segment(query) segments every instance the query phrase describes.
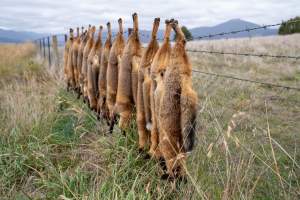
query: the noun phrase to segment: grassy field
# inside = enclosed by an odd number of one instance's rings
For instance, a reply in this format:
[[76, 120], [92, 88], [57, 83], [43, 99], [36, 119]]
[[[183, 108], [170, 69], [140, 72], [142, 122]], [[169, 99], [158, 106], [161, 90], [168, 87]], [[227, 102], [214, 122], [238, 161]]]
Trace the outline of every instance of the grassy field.
[[[137, 150], [137, 134], [134, 122], [126, 138], [116, 129], [113, 135], [109, 135], [105, 123], [98, 120], [80, 100], [76, 100], [76, 95], [66, 91], [62, 80], [50, 74], [44, 64], [37, 59], [34, 47], [30, 43], [20, 45], [0, 45], [0, 52], [0, 67], [0, 199], [223, 199], [300, 199], [300, 92], [296, 91], [269, 87], [239, 81], [194, 74], [194, 85], [199, 95], [199, 105], [197, 135], [197, 146], [188, 159], [187, 173], [189, 178], [187, 183], [180, 182], [172, 183], [160, 180], [161, 169], [155, 160], [144, 160]], [[190, 53], [194, 68], [197, 69], [297, 87], [300, 87], [300, 61], [293, 60], [253, 58], [209, 55], [196, 53]], [[201, 49], [258, 53], [300, 55], [299, 34], [294, 36], [211, 41], [188, 43], [188, 49]]]

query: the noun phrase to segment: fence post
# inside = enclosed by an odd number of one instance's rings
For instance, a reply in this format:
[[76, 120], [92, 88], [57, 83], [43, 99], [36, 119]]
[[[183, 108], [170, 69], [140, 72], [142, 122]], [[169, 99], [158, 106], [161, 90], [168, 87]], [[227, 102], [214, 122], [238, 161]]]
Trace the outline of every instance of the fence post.
[[47, 40], [48, 52], [48, 56], [49, 66], [51, 66], [51, 58], [50, 45], [50, 38], [48, 35]]
[[40, 56], [42, 53], [42, 43], [40, 38], [39, 40], [40, 52]]
[[46, 55], [45, 44], [45, 38], [43, 38], [43, 51], [44, 59], [46, 59]]
[[58, 42], [57, 37], [58, 36], [54, 35], [52, 37], [52, 47], [54, 54], [54, 63], [55, 67], [58, 67], [59, 65], [59, 57], [58, 46]]

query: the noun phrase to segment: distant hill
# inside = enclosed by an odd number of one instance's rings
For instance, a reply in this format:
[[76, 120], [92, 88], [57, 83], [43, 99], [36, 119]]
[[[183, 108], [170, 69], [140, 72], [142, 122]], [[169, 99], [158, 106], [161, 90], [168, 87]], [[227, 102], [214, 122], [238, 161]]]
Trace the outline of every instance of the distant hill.
[[43, 34], [36, 33], [32, 32], [22, 31], [18, 31], [8, 30], [0, 29], [0, 43], [18, 43], [32, 40], [37, 39], [43, 37]]
[[[239, 19], [233, 19], [215, 26], [207, 27], [198, 27], [190, 29], [189, 28], [194, 38], [201, 36], [206, 35], [225, 32], [244, 29], [247, 28], [254, 28], [260, 26], [260, 25], [250, 22]], [[46, 34], [41, 34], [32, 32], [8, 30], [0, 29], [0, 43], [17, 43], [37, 39], [48, 35]], [[250, 37], [277, 35], [278, 29], [262, 29], [253, 31], [234, 34], [223, 36], [218, 36], [211, 39], [231, 38], [246, 37], [252, 36]], [[149, 42], [151, 34], [151, 31], [147, 30], [140, 30], [140, 38], [143, 43]], [[164, 32], [163, 28], [165, 24], [161, 23], [160, 30], [158, 31], [157, 38], [162, 40]], [[59, 42], [61, 45], [64, 41], [63, 37], [59, 37]], [[106, 32], [103, 33], [103, 39], [107, 38], [106, 37]], [[124, 33], [125, 37], [127, 38], [127, 33]], [[114, 35], [117, 31], [113, 31]], [[173, 39], [173, 33], [172, 36]]]
[[[215, 26], [209, 27], [199, 27], [190, 29], [191, 32], [194, 38], [205, 35], [213, 34], [232, 31], [245, 29], [248, 28], [253, 28], [261, 26], [257, 24], [239, 19], [233, 19]], [[252, 37], [262, 36], [277, 35], [278, 33], [278, 29], [259, 29], [261, 30], [256, 30], [248, 32], [244, 32], [222, 36], [218, 36], [211, 39], [231, 38], [247, 37], [251, 36]]]

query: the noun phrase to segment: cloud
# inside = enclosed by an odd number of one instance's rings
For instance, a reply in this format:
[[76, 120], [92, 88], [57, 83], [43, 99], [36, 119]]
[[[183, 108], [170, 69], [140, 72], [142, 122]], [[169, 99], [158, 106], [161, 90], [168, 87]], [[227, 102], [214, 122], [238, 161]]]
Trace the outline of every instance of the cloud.
[[117, 27], [117, 20], [120, 16], [124, 19], [125, 27], [132, 27], [131, 14], [138, 11], [139, 17], [140, 29], [150, 29], [151, 27], [153, 18], [161, 16], [162, 20], [168, 18], [175, 18], [179, 20], [180, 24], [184, 24], [188, 27], [209, 26], [213, 25], [235, 18], [239, 18], [261, 24], [276, 23], [284, 19], [288, 19], [299, 14], [299, 4], [298, 0], [291, 0], [287, 1], [277, 0], [250, 0], [246, 1], [238, 0], [229, 0], [225, 1], [219, 0], [211, 0], [207, 1], [195, 0], [167, 0], [163, 1], [155, 0], [116, 0], [112, 1], [90, 0], [70, 0], [66, 1], [50, 0], [1, 0], [0, 5], [0, 27], [17, 30], [26, 30], [39, 32], [52, 33], [65, 32], [70, 27], [80, 26], [89, 24], [100, 25], [104, 25], [107, 21], [111, 21], [113, 27]]

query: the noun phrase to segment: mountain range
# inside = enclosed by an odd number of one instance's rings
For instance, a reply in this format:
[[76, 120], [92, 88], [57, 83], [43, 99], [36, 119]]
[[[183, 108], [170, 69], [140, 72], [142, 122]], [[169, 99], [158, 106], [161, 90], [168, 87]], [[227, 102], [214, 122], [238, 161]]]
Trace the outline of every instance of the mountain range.
[[[195, 39], [200, 36], [213, 34], [231, 31], [240, 30], [248, 28], [254, 28], [260, 26], [260, 25], [254, 23], [239, 19], [233, 19], [220, 24], [215, 26], [207, 27], [198, 27], [189, 29]], [[49, 35], [47, 34], [42, 34], [33, 32], [8, 30], [0, 29], [0, 43], [16, 43], [28, 41], [37, 39]], [[229, 38], [248, 37], [267, 36], [272, 35], [276, 35], [279, 29], [259, 29], [261, 30], [256, 30], [249, 32], [242, 32], [240, 33], [221, 36], [214, 37], [213, 39]], [[140, 30], [140, 38], [142, 42], [149, 42], [149, 36], [151, 35], [151, 31], [145, 30]], [[159, 39], [163, 39], [163, 30], [159, 30], [157, 36]], [[105, 31], [102, 37], [106, 37]]]
[[[200, 36], [213, 34], [225, 32], [235, 31], [239, 30], [255, 28], [260, 26], [262, 26], [257, 24], [239, 19], [233, 19], [215, 26], [209, 27], [200, 27], [189, 29], [192, 34], [194, 38], [196, 38]], [[234, 34], [219, 36], [214, 37], [213, 39], [228, 38], [250, 37], [264, 36], [275, 35], [278, 33], [278, 29], [257, 29], [259, 30], [255, 30], [248, 32], [242, 32]]]
[[18, 31], [10, 30], [0, 29], [0, 43], [18, 43], [33, 40], [46, 36], [48, 34], [42, 34], [33, 32], [23, 31]]

